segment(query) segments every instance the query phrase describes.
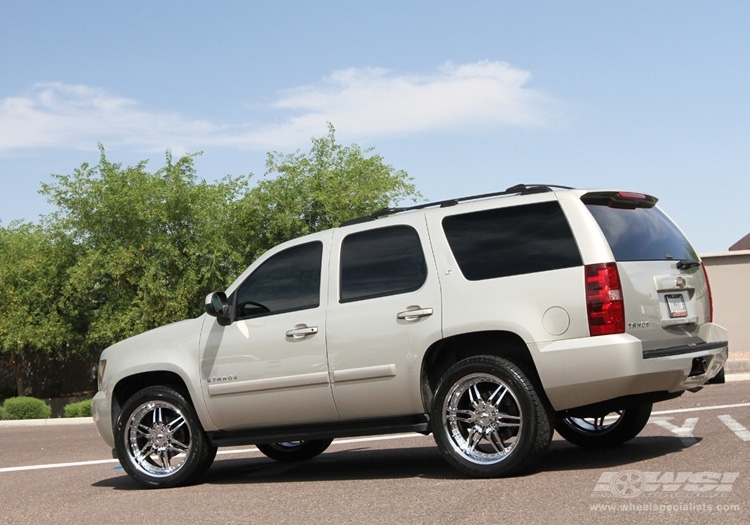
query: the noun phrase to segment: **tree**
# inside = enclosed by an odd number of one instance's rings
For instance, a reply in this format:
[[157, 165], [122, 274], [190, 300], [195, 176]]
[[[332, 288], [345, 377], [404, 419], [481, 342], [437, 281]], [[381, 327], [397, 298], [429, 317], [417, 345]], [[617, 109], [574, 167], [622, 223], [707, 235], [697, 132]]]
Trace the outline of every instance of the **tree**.
[[62, 298], [66, 270], [71, 261], [71, 254], [63, 243], [57, 244], [39, 227], [28, 223], [13, 223], [7, 228], [0, 227], [0, 310], [3, 314], [0, 318], [0, 356], [4, 356], [4, 363], [11, 368], [15, 379], [18, 396], [26, 395], [23, 370], [24, 360], [31, 359], [36, 352], [50, 353], [65, 344], [71, 342], [71, 318]]
[[[98, 165], [84, 164], [69, 175], [53, 175], [54, 182], [42, 185], [42, 192], [58, 210], [46, 218], [43, 231], [51, 245], [64, 254], [66, 263], [50, 275], [50, 298], [65, 315], [48, 344], [74, 345], [77, 351], [95, 354], [117, 341], [155, 327], [200, 314], [206, 293], [225, 288], [261, 253], [276, 244], [298, 236], [339, 225], [343, 221], [394, 205], [403, 199], [420, 197], [407, 174], [384, 163], [381, 157], [355, 145], [344, 147], [335, 142], [334, 129], [330, 124], [327, 137], [313, 139], [310, 153], [268, 153], [266, 177], [250, 189], [250, 176], [229, 177], [212, 184], [197, 179], [193, 155], [185, 155], [175, 161], [167, 151], [165, 165], [154, 172], [148, 170], [146, 161], [127, 167], [109, 161], [101, 144]], [[21, 325], [7, 324], [9, 342], [15, 326]], [[32, 344], [30, 335], [23, 343]]]
[[404, 170], [397, 170], [385, 163], [379, 154], [371, 154], [372, 148], [363, 151], [356, 143], [347, 147], [336, 143], [334, 126], [329, 123], [327, 137], [313, 138], [310, 153], [283, 154], [278, 152], [267, 153], [266, 177], [257, 184], [239, 204], [238, 231], [244, 234], [246, 252], [250, 261], [278, 243], [310, 233], [337, 226], [349, 219], [370, 214], [376, 210], [395, 205], [404, 199], [416, 200], [422, 197]]
[[146, 169], [146, 161], [125, 168], [107, 159], [101, 145], [99, 165], [92, 167], [85, 163], [71, 175], [55, 175], [56, 183], [43, 185], [42, 191], [59, 209], [47, 219], [50, 231], [71, 239], [77, 250], [77, 260], [69, 270], [66, 292], [71, 304], [87, 320], [82, 342], [86, 348], [98, 351], [118, 340], [158, 326], [199, 314], [206, 292], [228, 285], [227, 279], [243, 265], [224, 232], [230, 222], [231, 203], [243, 194], [246, 184], [245, 178], [227, 178], [215, 184], [197, 180], [192, 155], [183, 156], [175, 162], [167, 151], [165, 166], [152, 173]]

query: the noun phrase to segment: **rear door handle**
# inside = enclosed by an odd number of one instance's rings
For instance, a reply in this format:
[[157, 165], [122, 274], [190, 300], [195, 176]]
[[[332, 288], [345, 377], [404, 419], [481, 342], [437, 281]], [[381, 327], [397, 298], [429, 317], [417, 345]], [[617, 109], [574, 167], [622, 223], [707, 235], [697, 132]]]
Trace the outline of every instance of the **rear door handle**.
[[318, 326], [304, 326], [302, 327], [296, 327], [286, 332], [286, 337], [298, 339], [304, 338], [304, 337], [318, 333]]
[[402, 320], [410, 321], [414, 321], [426, 317], [431, 316], [434, 312], [432, 308], [424, 308], [422, 309], [407, 310], [397, 314], [397, 319]]

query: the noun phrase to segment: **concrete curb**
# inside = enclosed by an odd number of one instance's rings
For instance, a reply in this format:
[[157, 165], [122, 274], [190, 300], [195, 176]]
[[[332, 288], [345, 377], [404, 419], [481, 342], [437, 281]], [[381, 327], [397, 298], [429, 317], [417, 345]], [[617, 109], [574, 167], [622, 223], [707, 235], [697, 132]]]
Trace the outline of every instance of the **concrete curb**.
[[21, 426], [28, 427], [51, 426], [56, 426], [67, 425], [65, 426], [80, 425], [93, 423], [93, 419], [90, 417], [79, 417], [77, 418], [59, 418], [39, 419], [17, 420], [6, 420], [0, 421], [0, 428], [7, 427], [17, 427]]
[[744, 373], [750, 373], [750, 360], [741, 360], [730, 360], [725, 363], [725, 374]]

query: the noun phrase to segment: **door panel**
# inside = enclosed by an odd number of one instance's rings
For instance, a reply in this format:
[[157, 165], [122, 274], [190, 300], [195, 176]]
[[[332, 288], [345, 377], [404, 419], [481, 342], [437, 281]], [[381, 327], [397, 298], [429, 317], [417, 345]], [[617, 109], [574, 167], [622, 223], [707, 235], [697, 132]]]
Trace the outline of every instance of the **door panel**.
[[[334, 399], [341, 418], [346, 420], [423, 413], [425, 409], [422, 400], [420, 384], [422, 357], [429, 345], [441, 337], [441, 310], [439, 286], [423, 216], [403, 217], [400, 227], [407, 226], [416, 241], [416, 248], [423, 257], [423, 267], [419, 268], [413, 258], [401, 257], [389, 258], [388, 251], [356, 242], [349, 246], [362, 256], [362, 264], [347, 263], [348, 257], [333, 257], [329, 290], [330, 303], [327, 314], [327, 341]], [[335, 231], [333, 245], [337, 250], [343, 241], [345, 251], [349, 242], [345, 238], [356, 239], [357, 232], [362, 232], [363, 238], [371, 235], [372, 225], [368, 228], [353, 226]], [[382, 267], [366, 265], [379, 257], [385, 259]], [[411, 249], [405, 244], [396, 246], [395, 252], [406, 252]], [[347, 289], [347, 276], [356, 276]], [[408, 271], [419, 276], [418, 280], [409, 278]], [[339, 259], [343, 259], [344, 269], [339, 267]], [[379, 296], [378, 290], [389, 295]], [[338, 275], [344, 280], [344, 290]], [[372, 242], [378, 242], [375, 233]], [[398, 234], [407, 232], [393, 230]]]
[[[324, 310], [316, 309], [238, 321], [229, 326], [221, 326], [213, 319], [201, 340], [202, 359], [201, 364], [201, 379], [205, 400], [215, 424], [222, 429], [231, 429], [331, 421], [339, 419], [333, 403], [328, 376], [324, 330]], [[302, 324], [317, 327], [319, 332], [300, 338], [285, 335], [287, 331]]]
[[327, 276], [321, 269], [327, 266], [330, 236], [328, 232], [319, 234], [306, 242], [288, 243], [269, 252], [245, 272], [240, 283], [231, 287], [229, 299], [234, 322], [226, 327], [211, 317], [204, 327], [200, 344], [202, 389], [205, 401], [215, 425], [223, 430], [334, 421], [338, 420], [330, 386], [326, 350], [325, 301], [321, 293], [327, 287]]

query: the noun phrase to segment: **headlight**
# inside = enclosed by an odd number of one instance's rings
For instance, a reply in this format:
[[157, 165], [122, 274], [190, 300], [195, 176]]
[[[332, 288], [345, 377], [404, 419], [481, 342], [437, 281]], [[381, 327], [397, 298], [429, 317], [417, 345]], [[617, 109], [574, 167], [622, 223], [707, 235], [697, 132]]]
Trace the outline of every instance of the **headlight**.
[[103, 386], [103, 380], [107, 362], [105, 358], [99, 361], [99, 362], [97, 374], [98, 386], [98, 390], [101, 391]]

